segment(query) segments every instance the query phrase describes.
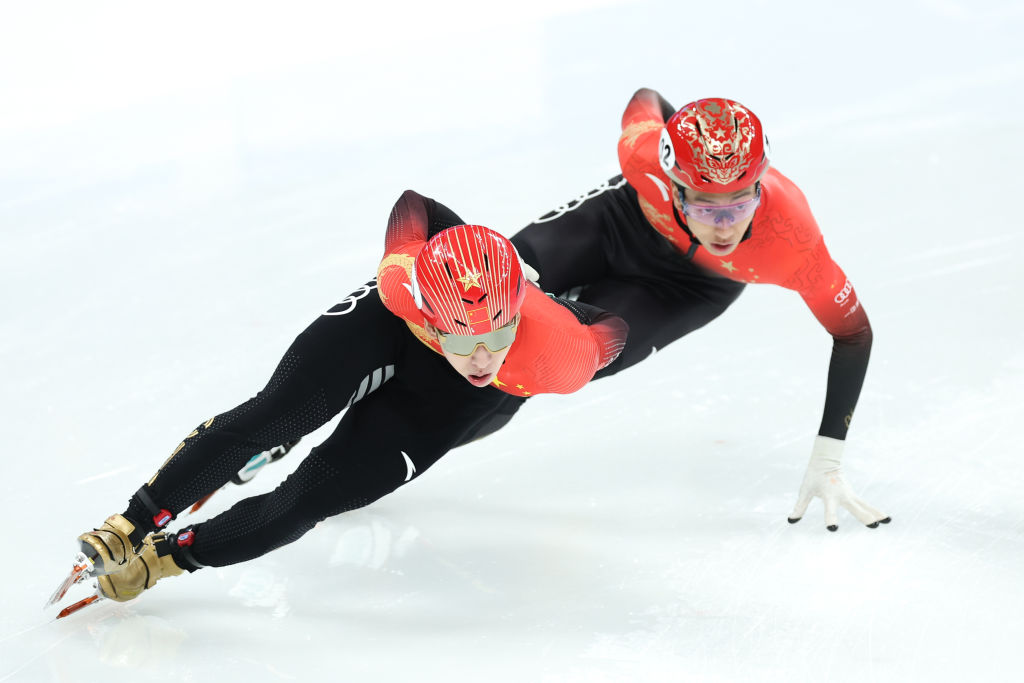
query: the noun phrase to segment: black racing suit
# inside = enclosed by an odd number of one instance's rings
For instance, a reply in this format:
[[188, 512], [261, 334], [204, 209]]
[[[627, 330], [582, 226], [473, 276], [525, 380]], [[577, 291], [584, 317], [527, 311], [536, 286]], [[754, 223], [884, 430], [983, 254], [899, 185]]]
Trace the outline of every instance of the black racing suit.
[[475, 388], [454, 370], [444, 358], [417, 340], [403, 321], [385, 308], [372, 280], [315, 321], [294, 340], [264, 389], [251, 399], [199, 426], [143, 489], [133, 497], [124, 515], [148, 532], [156, 529], [151, 512], [158, 507], [175, 515], [228, 482], [254, 454], [293, 441], [317, 429], [348, 407], [333, 434], [309, 453], [296, 470], [272, 492], [241, 500], [227, 511], [193, 527], [195, 541], [187, 550], [174, 550], [179, 566], [193, 570], [203, 565], [222, 566], [251, 559], [298, 539], [322, 519], [367, 505], [423, 473], [450, 449], [493, 431], [508, 421], [523, 400], [492, 387]]
[[523, 260], [539, 271], [541, 288], [558, 296], [578, 288], [578, 300], [622, 317], [630, 327], [626, 347], [617, 360], [597, 373], [596, 377], [609, 376], [635, 364], [661, 348], [710, 322], [735, 301], [743, 290], [744, 284], [710, 274], [695, 264], [651, 227], [640, 208], [635, 190], [620, 175], [613, 178], [585, 196], [547, 214], [523, 229], [511, 238]]

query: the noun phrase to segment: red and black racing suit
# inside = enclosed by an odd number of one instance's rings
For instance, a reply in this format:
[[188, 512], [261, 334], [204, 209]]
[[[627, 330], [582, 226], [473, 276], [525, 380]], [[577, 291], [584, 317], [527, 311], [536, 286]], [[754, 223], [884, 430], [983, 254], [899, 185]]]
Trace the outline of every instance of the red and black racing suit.
[[627, 328], [621, 319], [585, 305], [549, 298], [532, 284], [522, 307], [517, 336], [492, 386], [476, 388], [449, 366], [436, 342], [423, 334], [423, 318], [407, 289], [410, 264], [429, 236], [463, 221], [443, 205], [408, 190], [398, 201], [389, 220], [385, 254], [377, 276], [323, 314], [295, 339], [262, 391], [235, 408], [206, 421], [189, 434], [151, 480], [133, 496], [124, 514], [144, 533], [158, 528], [153, 518], [163, 509], [175, 515], [228, 482], [252, 455], [306, 435], [346, 410], [337, 427], [274, 491], [247, 498], [208, 521], [194, 525], [191, 546], [169, 544], [178, 566], [192, 570], [208, 565], [221, 566], [252, 559], [298, 539], [322, 519], [367, 505], [421, 475], [450, 449], [490, 433], [506, 423], [526, 397], [540, 393], [568, 393], [578, 390], [622, 350]]
[[818, 434], [844, 440], [866, 373], [873, 334], [866, 313], [845, 273], [831, 257], [802, 192], [790, 180], [771, 167], [761, 180], [761, 201], [746, 237], [728, 257], [711, 256], [691, 235], [672, 198], [671, 184], [658, 163], [658, 143], [662, 129], [674, 110], [655, 90], [642, 89], [634, 95], [624, 113], [618, 151], [623, 174], [538, 219], [511, 238], [524, 260], [540, 272], [540, 285], [547, 291], [562, 294], [579, 287], [578, 300], [624, 317], [629, 326], [628, 344], [617, 360], [598, 373], [597, 377], [611, 375], [638, 362], [717, 317], [738, 297], [746, 284], [775, 284], [797, 292], [833, 339], [824, 411]]

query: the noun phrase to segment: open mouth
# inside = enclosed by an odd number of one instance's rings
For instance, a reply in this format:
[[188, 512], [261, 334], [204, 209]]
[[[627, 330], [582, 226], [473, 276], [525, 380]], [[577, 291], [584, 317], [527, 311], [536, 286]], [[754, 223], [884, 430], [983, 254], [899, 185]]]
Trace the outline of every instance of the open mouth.
[[466, 377], [470, 382], [476, 386], [484, 386], [490, 383], [492, 375], [492, 373], [487, 373], [483, 374], [471, 374]]

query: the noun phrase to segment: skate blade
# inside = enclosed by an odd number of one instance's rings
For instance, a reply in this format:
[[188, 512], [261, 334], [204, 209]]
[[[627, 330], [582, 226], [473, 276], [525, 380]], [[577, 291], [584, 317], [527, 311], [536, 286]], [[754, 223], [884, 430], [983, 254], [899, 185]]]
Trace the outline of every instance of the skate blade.
[[63, 598], [69, 589], [75, 584], [93, 576], [93, 562], [89, 559], [80, 551], [74, 558], [72, 569], [67, 578], [63, 581], [44, 606], [44, 609], [54, 604]]
[[70, 605], [59, 612], [56, 619], [61, 619], [103, 599], [103, 596], [97, 593]]
[[217, 492], [215, 491], [206, 495], [193, 504], [189, 511], [189, 514], [194, 514]]

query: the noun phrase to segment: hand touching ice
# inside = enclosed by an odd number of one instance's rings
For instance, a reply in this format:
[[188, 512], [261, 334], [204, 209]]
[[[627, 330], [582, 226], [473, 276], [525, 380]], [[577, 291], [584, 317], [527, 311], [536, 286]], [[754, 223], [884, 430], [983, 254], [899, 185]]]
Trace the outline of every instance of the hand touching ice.
[[892, 519], [868, 504], [858, 497], [844, 479], [840, 463], [845, 441], [817, 435], [808, 467], [800, 489], [798, 500], [788, 520], [791, 524], [800, 521], [813, 497], [819, 497], [823, 500], [825, 511], [825, 522], [829, 531], [836, 531], [838, 527], [837, 511], [840, 504], [860, 521], [871, 528], [876, 528], [880, 524], [888, 524]]

